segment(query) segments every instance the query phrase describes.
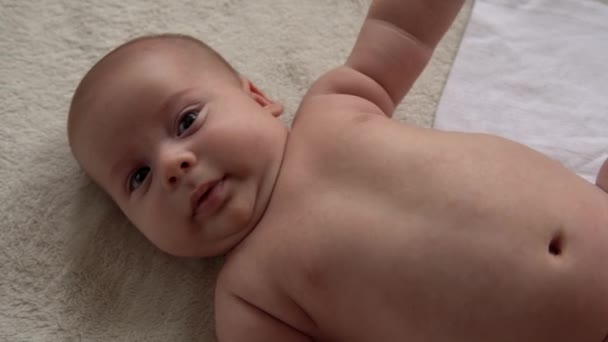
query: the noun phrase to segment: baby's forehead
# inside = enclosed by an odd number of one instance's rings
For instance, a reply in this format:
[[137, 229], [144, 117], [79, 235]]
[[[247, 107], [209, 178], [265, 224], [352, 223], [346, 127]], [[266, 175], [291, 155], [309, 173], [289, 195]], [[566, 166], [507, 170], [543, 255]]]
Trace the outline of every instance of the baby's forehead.
[[[108, 90], [128, 83], [140, 79], [145, 82], [151, 75], [160, 74], [166, 81], [182, 76], [187, 78], [196, 77], [195, 75], [202, 74], [207, 75], [212, 74], [219, 77], [228, 79], [236, 84], [241, 82], [238, 74], [218, 55], [212, 50], [207, 50], [190, 42], [155, 40], [151, 39], [137, 42], [121, 47], [111, 52], [94, 65], [81, 82], [73, 97], [73, 107], [78, 107], [77, 104], [95, 102], [96, 98]], [[123, 87], [122, 91], [132, 91], [127, 87]], [[163, 79], [154, 79], [158, 82], [163, 82]]]
[[[154, 61], [151, 66], [156, 66], [160, 64], [169, 64], [182, 67], [189, 70], [193, 68], [220, 71], [220, 70], [236, 74], [231, 65], [219, 54], [214, 50], [202, 42], [192, 38], [171, 38], [155, 37], [149, 38], [144, 37], [126, 43], [112, 51], [101, 59], [98, 63], [106, 73], [112, 69], [145, 65], [149, 62]], [[91, 69], [96, 69], [96, 65]]]
[[123, 50], [114, 52], [107, 56], [95, 65], [85, 76], [74, 93], [70, 110], [69, 127], [71, 122], [80, 121], [80, 118], [96, 112], [93, 108], [111, 106], [111, 100], [122, 94], [135, 93], [146, 87], [150, 88], [156, 84], [165, 84], [176, 78], [182, 74], [187, 75], [184, 69], [193, 70], [192, 66], [188, 65], [183, 53], [175, 53], [171, 50], [149, 51], [145, 48], [127, 48]]
[[104, 112], [97, 110], [90, 113], [75, 127], [72, 134], [71, 145], [75, 156], [81, 166], [92, 179], [104, 189], [111, 193], [111, 189], [115, 180], [124, 178], [117, 166], [139, 162], [141, 151], [147, 150], [146, 146], [151, 144], [149, 137], [157, 136], [161, 124], [155, 125], [156, 120], [151, 117], [143, 118], [143, 113], [138, 111]]

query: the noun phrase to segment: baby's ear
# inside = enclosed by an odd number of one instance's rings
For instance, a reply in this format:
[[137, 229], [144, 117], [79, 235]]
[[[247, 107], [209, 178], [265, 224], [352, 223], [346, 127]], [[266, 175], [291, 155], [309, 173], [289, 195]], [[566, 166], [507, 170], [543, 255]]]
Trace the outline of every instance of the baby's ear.
[[244, 91], [250, 95], [258, 104], [268, 111], [275, 117], [280, 116], [283, 111], [283, 106], [279, 103], [271, 100], [267, 98], [265, 94], [254, 84], [249, 80], [243, 77], [241, 80], [242, 86]]
[[596, 183], [596, 185], [606, 192], [608, 193], [608, 158], [603, 164], [597, 176]]

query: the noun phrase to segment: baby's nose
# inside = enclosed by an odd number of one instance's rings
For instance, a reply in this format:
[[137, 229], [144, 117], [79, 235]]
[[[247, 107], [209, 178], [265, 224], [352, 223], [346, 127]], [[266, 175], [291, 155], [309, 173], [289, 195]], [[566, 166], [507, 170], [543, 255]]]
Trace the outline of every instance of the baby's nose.
[[179, 153], [181, 154], [169, 157], [164, 160], [164, 169], [163, 182], [166, 187], [170, 189], [174, 187], [183, 179], [193, 166], [195, 162], [194, 156], [190, 153]]

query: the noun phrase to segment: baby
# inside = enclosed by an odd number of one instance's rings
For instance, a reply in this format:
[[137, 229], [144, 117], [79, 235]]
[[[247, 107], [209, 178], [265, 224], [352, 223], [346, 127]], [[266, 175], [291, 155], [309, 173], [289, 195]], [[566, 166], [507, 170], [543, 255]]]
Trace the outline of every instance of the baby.
[[259, 341], [381, 341], [468, 341], [601, 342], [608, 339], [608, 195], [608, 167], [603, 167], [595, 187], [552, 160], [520, 144], [490, 135], [447, 132], [406, 125], [390, 119], [394, 110], [424, 68], [436, 46], [462, 5], [463, 0], [378, 0], [373, 3], [353, 49], [345, 64], [328, 72], [312, 84], [302, 101], [290, 130], [276, 118], [283, 109], [202, 42], [180, 35], [147, 36], [128, 42], [108, 54], [87, 73], [74, 93], [68, 124], [70, 146], [76, 159], [91, 178], [107, 191], [128, 218], [159, 249], [178, 256], [203, 257], [226, 254], [226, 262], [217, 279], [215, 308], [217, 337], [222, 342]]

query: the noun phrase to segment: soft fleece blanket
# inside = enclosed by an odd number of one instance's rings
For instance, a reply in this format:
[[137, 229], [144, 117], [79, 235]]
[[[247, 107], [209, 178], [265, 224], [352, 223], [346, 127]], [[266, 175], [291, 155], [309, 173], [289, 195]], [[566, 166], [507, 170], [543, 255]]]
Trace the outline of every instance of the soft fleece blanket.
[[[174, 1], [152, 0], [68, 0], [30, 1], [0, 0], [0, 341], [214, 341], [213, 320], [213, 285], [223, 259], [199, 260], [173, 258], [154, 249], [123, 217], [111, 202], [79, 169], [69, 152], [66, 135], [66, 117], [71, 95], [81, 77], [96, 60], [115, 46], [130, 38], [149, 33], [180, 32], [201, 38], [217, 49], [240, 71], [255, 81], [270, 97], [283, 101], [287, 113], [282, 119], [289, 125], [301, 97], [310, 83], [326, 70], [343, 62], [349, 52], [369, 5], [369, 0], [259, 0]], [[396, 114], [398, 119], [430, 126], [439, 96], [456, 51], [471, 5], [469, 1], [437, 50], [431, 63]]]

